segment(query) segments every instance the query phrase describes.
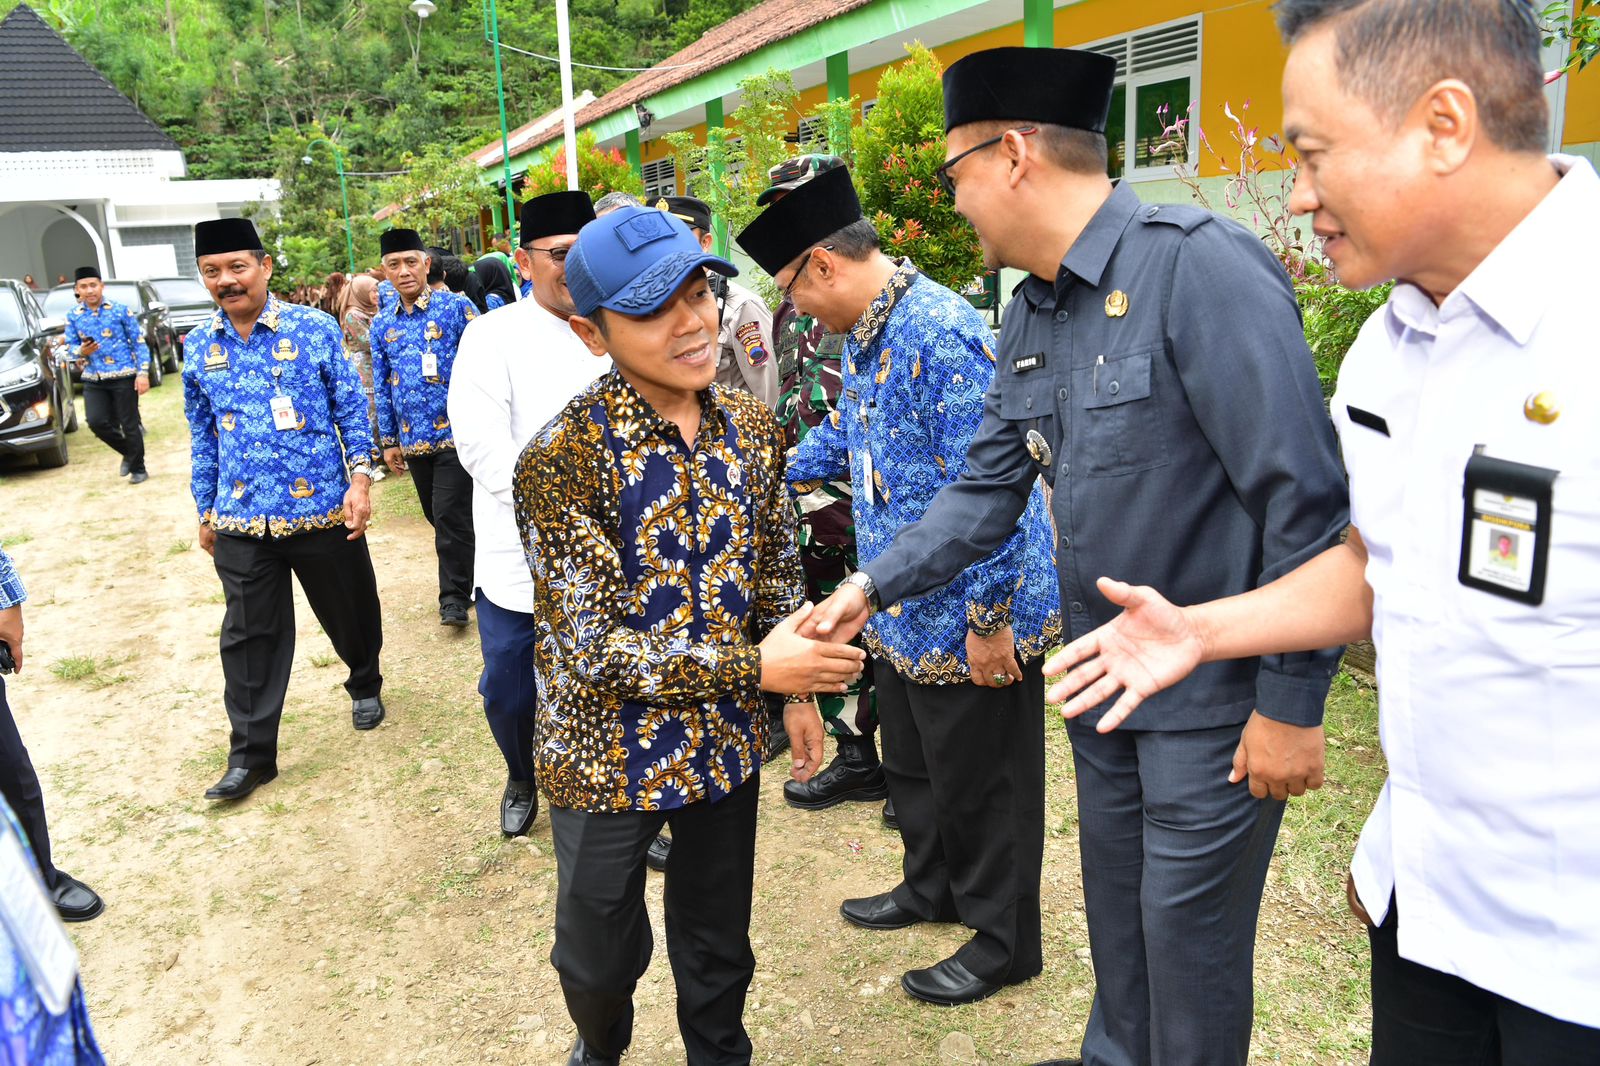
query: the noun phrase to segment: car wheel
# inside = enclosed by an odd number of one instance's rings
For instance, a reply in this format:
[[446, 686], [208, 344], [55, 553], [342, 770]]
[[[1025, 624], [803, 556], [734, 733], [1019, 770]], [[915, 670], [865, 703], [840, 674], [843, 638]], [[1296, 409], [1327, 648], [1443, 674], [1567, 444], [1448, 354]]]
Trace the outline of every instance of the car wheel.
[[173, 374], [179, 373], [181, 368], [180, 361], [180, 347], [175, 336], [169, 336], [166, 356], [162, 367], [166, 373]]
[[159, 357], [155, 357], [150, 360], [149, 367], [149, 383], [151, 388], [155, 388], [160, 386], [164, 380], [164, 376], [162, 370], [162, 361]]
[[38, 464], [41, 469], [49, 469], [63, 467], [68, 463], [68, 447], [62, 423], [58, 415], [56, 422], [56, 431], [54, 439], [49, 447], [36, 453], [38, 460]]

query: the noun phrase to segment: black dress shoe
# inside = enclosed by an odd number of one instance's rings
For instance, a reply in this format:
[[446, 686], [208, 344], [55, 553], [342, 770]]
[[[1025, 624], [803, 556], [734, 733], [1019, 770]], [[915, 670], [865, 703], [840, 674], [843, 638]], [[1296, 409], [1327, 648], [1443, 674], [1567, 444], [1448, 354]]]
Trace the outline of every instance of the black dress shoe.
[[386, 715], [386, 710], [380, 697], [352, 700], [352, 715], [354, 728], [359, 731], [371, 730], [381, 723]]
[[98, 894], [78, 880], [58, 870], [55, 876], [55, 883], [51, 891], [53, 901], [63, 922], [81, 922], [91, 920], [104, 910], [104, 902]]
[[781, 719], [776, 718], [771, 721], [769, 729], [769, 738], [766, 758], [770, 762], [783, 752], [791, 748], [791, 741]]
[[501, 831], [505, 837], [526, 836], [538, 813], [537, 793], [533, 782], [516, 781], [508, 778], [502, 798], [501, 809]]
[[1057, 1059], [1046, 1060], [1032, 1064], [1030, 1066], [1083, 1066], [1083, 1060], [1080, 1058], [1059, 1058]]
[[567, 1061], [567, 1066], [618, 1066], [620, 1061], [618, 1057], [601, 1056], [589, 1050], [581, 1036], [576, 1039]]
[[783, 788], [785, 801], [791, 806], [806, 810], [822, 810], [846, 801], [868, 802], [886, 798], [888, 793], [886, 781], [872, 739], [868, 737], [839, 736], [838, 752], [829, 765], [806, 782], [791, 780], [785, 782]]
[[222, 778], [204, 793], [205, 799], [233, 801], [243, 799], [249, 795], [259, 786], [275, 779], [278, 772], [274, 769], [234, 767], [228, 769]]
[[468, 615], [465, 606], [452, 604], [440, 608], [440, 617], [441, 625], [454, 628], [465, 628], [468, 624]]
[[670, 837], [664, 834], [660, 834], [650, 843], [646, 856], [646, 864], [649, 869], [659, 872], [665, 872], [672, 842]]
[[129, 482], [134, 485], [141, 484], [148, 480], [148, 473], [142, 470], [132, 472]]
[[125, 457], [121, 461], [119, 472], [119, 476], [126, 477], [131, 473], [131, 460]]
[[928, 968], [908, 970], [902, 977], [901, 984], [906, 993], [916, 999], [942, 1006], [955, 1006], [982, 1000], [998, 992], [1004, 985], [982, 980], [974, 975], [952, 957]]
[[892, 796], [886, 800], [882, 812], [882, 822], [888, 828], [898, 831], [900, 827], [894, 810]]
[[863, 928], [875, 930], [892, 930], [905, 928], [926, 920], [921, 917], [901, 907], [893, 900], [892, 893], [884, 893], [874, 896], [844, 900], [840, 907], [840, 915], [853, 924]]

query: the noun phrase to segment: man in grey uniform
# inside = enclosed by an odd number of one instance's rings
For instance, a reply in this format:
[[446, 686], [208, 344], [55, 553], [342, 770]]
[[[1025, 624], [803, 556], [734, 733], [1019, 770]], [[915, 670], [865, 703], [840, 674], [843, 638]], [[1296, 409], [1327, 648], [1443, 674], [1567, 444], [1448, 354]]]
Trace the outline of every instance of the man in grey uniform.
[[[962, 478], [943, 489], [921, 521], [900, 531], [892, 548], [852, 577], [816, 612], [815, 630], [843, 640], [874, 610], [938, 588], [997, 545], [1014, 526], [1040, 473], [1052, 484], [1061, 601], [1065, 625], [1075, 639], [1118, 613], [1092, 583], [1107, 572], [1173, 592], [1173, 602], [1190, 603], [1244, 592], [1289, 571], [1337, 542], [1348, 521], [1344, 480], [1289, 280], [1278, 262], [1246, 228], [1191, 206], [1144, 205], [1129, 185], [1107, 180], [1104, 129], [1115, 73], [1113, 60], [1091, 52], [1004, 47], [969, 55], [944, 74], [948, 155], [940, 178], [980, 237], [987, 264], [1029, 271], [1005, 315], [995, 380]], [[1341, 649], [1207, 665], [1151, 701], [1131, 729], [1097, 733], [1098, 709], [1069, 723], [1076, 771], [1086, 914], [1097, 989], [1082, 1047], [1083, 1061], [1100, 1066], [1244, 1066], [1251, 1032], [1253, 944], [1260, 896], [1286, 797], [1322, 783], [1322, 707]]]

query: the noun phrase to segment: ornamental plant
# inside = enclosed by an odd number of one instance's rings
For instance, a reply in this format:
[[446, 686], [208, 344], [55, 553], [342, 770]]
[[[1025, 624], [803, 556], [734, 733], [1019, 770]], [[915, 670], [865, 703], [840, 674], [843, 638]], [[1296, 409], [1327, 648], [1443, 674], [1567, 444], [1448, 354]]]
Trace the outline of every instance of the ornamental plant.
[[[592, 131], [578, 133], [577, 146], [579, 187], [595, 199], [609, 192], [621, 190], [641, 197], [644, 186], [624, 155], [616, 149], [602, 150], [597, 145], [597, 138]], [[565, 148], [563, 144], [545, 161], [528, 169], [519, 196], [519, 203], [538, 196], [567, 189], [567, 166]]]
[[942, 65], [931, 50], [917, 42], [907, 46], [908, 60], [886, 69], [878, 81], [876, 106], [851, 139], [855, 163], [853, 175], [865, 212], [875, 223], [886, 254], [910, 257], [920, 270], [934, 280], [959, 291], [970, 286], [985, 269], [976, 235], [940, 187], [935, 173], [945, 156], [946, 146], [943, 123]]

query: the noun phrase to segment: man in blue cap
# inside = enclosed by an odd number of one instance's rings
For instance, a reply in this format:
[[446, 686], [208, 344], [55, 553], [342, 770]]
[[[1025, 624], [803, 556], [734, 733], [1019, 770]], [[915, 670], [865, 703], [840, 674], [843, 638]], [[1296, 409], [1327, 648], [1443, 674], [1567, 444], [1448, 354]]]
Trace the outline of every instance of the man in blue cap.
[[538, 783], [549, 804], [559, 880], [553, 960], [578, 1034], [570, 1064], [615, 1064], [632, 1040], [632, 989], [648, 965], [652, 938], [643, 900], [646, 849], [665, 825], [673, 831], [664, 898], [669, 953], [677, 983], [679, 1026], [690, 1063], [749, 1063], [752, 1051], [741, 1017], [755, 962], [749, 939], [759, 775], [770, 731], [762, 691], [797, 695], [785, 712], [795, 778], [808, 779], [821, 763], [823, 728], [809, 693], [844, 690], [862, 671], [860, 650], [797, 637], [806, 606], [785, 477], [783, 435], [771, 412], [749, 395], [715, 385], [718, 316], [705, 271], [736, 274], [732, 264], [703, 250], [682, 221], [657, 210], [626, 207], [584, 227], [566, 260], [566, 281], [577, 313], [569, 323], [594, 355], [610, 354], [616, 366], [570, 402], [523, 450], [513, 483], [517, 521], [536, 580], [540, 725], [535, 754]]

